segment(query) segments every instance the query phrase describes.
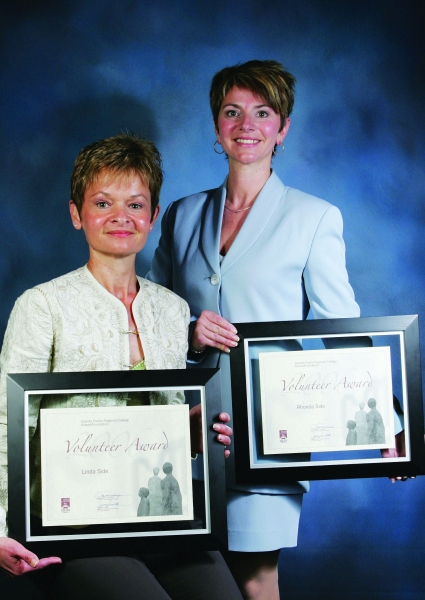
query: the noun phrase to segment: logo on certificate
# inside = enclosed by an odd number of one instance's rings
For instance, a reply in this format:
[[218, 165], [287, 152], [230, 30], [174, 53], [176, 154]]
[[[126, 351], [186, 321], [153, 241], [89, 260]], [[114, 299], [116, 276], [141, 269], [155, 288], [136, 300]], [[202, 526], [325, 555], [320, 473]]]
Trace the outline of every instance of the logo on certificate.
[[71, 512], [70, 511], [70, 498], [61, 498], [61, 511], [65, 513]]
[[280, 443], [286, 443], [287, 441], [287, 430], [279, 430], [279, 437]]

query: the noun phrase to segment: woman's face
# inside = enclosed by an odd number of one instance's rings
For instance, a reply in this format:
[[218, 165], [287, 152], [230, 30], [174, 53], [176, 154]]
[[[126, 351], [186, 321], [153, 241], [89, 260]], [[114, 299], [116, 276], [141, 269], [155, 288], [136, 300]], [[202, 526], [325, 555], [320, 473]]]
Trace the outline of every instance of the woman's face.
[[86, 188], [80, 215], [71, 199], [70, 204], [71, 218], [75, 229], [83, 229], [91, 251], [100, 254], [119, 257], [134, 255], [144, 247], [148, 236], [159, 213], [158, 206], [151, 220], [151, 195], [149, 189], [139, 175], [131, 173], [119, 174], [105, 170], [101, 172], [93, 183]]
[[233, 87], [224, 98], [218, 117], [218, 128], [216, 132], [218, 141], [229, 158], [229, 162], [234, 161], [244, 164], [263, 162], [270, 164], [273, 149], [276, 144], [280, 145], [285, 137], [289, 128], [290, 122], [288, 117], [282, 130], [280, 115], [267, 105], [263, 99], [250, 91]]

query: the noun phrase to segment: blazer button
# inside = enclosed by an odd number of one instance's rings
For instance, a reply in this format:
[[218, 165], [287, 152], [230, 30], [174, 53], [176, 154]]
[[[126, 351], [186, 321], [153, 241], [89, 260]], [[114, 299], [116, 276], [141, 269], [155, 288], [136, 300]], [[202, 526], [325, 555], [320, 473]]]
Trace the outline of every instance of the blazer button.
[[213, 274], [210, 278], [211, 284], [215, 286], [219, 284], [220, 280], [220, 279], [219, 275], [215, 274]]

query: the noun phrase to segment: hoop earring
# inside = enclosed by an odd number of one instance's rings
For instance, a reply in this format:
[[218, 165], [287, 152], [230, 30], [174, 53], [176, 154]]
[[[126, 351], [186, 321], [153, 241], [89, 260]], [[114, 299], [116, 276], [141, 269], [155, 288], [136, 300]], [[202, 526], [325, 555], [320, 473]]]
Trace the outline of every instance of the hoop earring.
[[282, 154], [283, 154], [284, 150], [284, 144], [282, 144], [282, 149], [281, 151], [277, 153], [274, 148], [272, 153], [274, 156], [278, 156]]
[[217, 151], [216, 146], [216, 145], [218, 142], [218, 141], [217, 139], [214, 143], [213, 148], [216, 153], [220, 155], [224, 153], [224, 150], [220, 151], [222, 152]]

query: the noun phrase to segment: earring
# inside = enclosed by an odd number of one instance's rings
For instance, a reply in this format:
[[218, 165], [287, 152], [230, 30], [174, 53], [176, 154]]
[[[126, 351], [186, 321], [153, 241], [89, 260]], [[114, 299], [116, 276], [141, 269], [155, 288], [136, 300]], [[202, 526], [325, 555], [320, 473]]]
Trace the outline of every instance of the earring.
[[216, 153], [220, 155], [224, 153], [224, 151], [223, 149], [220, 153], [216, 148], [216, 143], [217, 145], [218, 141], [217, 139], [214, 143], [213, 148]]
[[276, 146], [275, 147], [273, 150], [272, 154], [275, 156], [277, 156], [281, 155], [284, 151], [284, 144], [282, 144], [282, 149], [281, 151], [277, 153], [275, 150]]

